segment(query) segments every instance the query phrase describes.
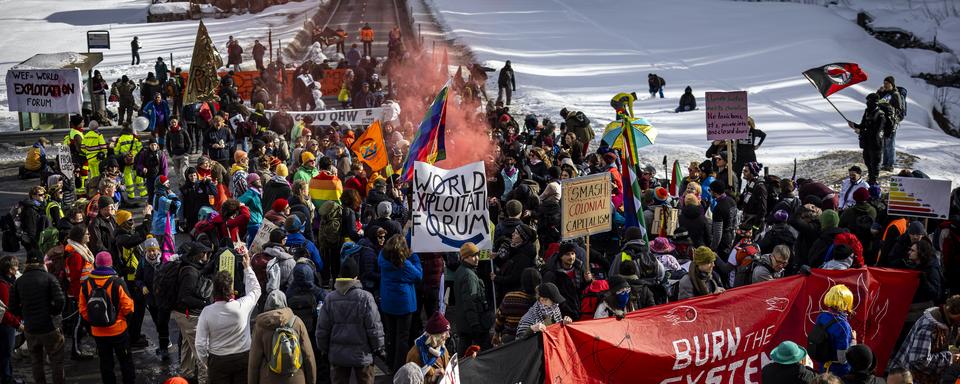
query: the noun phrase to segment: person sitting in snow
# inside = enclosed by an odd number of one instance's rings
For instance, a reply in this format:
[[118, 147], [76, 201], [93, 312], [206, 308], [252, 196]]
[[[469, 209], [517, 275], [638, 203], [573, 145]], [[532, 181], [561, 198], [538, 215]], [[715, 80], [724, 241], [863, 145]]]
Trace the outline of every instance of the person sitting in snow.
[[697, 108], [696, 99], [692, 92], [692, 88], [688, 85], [680, 99], [679, 106], [675, 110], [676, 114], [677, 113], [695, 110]]

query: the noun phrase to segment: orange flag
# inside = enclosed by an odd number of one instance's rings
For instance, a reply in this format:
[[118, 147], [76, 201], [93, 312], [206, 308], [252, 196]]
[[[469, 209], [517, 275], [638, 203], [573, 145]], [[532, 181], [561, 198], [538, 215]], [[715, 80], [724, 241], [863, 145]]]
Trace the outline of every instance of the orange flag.
[[383, 135], [379, 120], [375, 120], [367, 129], [354, 143], [350, 149], [365, 163], [370, 167], [372, 172], [376, 172], [384, 168], [388, 165], [388, 158], [384, 142]]

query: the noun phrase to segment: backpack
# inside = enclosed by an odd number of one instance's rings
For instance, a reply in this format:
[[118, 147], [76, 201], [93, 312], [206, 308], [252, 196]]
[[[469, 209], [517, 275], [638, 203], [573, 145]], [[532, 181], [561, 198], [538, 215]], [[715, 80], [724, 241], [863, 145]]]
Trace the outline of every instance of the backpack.
[[883, 137], [891, 137], [895, 133], [897, 124], [896, 115], [897, 113], [891, 104], [884, 100], [878, 103], [878, 108], [881, 113], [882, 125], [883, 125], [882, 129]]
[[56, 246], [59, 242], [59, 233], [58, 229], [54, 226], [49, 226], [40, 233], [38, 243], [39, 250], [44, 254], [50, 249]]
[[583, 290], [582, 295], [580, 309], [580, 316], [579, 320], [586, 320], [593, 319], [596, 311], [601, 301], [603, 300], [604, 294], [609, 288], [609, 283], [605, 280], [594, 280], [588, 287]]
[[836, 351], [830, 340], [828, 329], [839, 321], [835, 316], [830, 322], [825, 325], [817, 322], [808, 334], [807, 347], [808, 354], [814, 361], [821, 362], [827, 362], [836, 360]]
[[[87, 313], [87, 320], [90, 325], [98, 327], [106, 327], [111, 326], [116, 322], [118, 313], [118, 306], [115, 302], [119, 296], [119, 286], [115, 280], [115, 277], [111, 277], [101, 286], [95, 286], [93, 279], [89, 279], [82, 285], [82, 291], [83, 295], [86, 299]], [[106, 292], [110, 290], [109, 294]]]
[[750, 256], [750, 261], [745, 265], [738, 266], [735, 273], [734, 283], [734, 287], [738, 287], [753, 284], [753, 276], [755, 269], [759, 267], [767, 269], [771, 273], [773, 273], [773, 267], [767, 263], [763, 262], [760, 258], [755, 258]]
[[320, 234], [319, 238], [320, 242], [326, 246], [334, 245], [339, 243], [341, 238], [340, 234], [341, 230], [342, 207], [337, 201], [326, 201], [320, 208], [318, 212], [320, 219]]
[[20, 249], [20, 230], [19, 226], [20, 206], [21, 205], [17, 204], [7, 213], [0, 217], [0, 231], [2, 231], [2, 236], [0, 236], [0, 242], [2, 246], [2, 250], [6, 252], [18, 252]]
[[901, 108], [898, 112], [898, 121], [902, 121], [906, 117], [907, 113], [907, 91], [904, 87], [898, 86], [897, 90], [901, 97]]
[[272, 337], [270, 353], [268, 363], [269, 371], [280, 376], [290, 377], [300, 370], [302, 363], [302, 354], [299, 336], [295, 329], [293, 328], [296, 317], [291, 317], [288, 323], [282, 325], [276, 328]]
[[179, 274], [181, 264], [181, 260], [171, 260], [161, 265], [157, 272], [153, 283], [152, 292], [156, 300], [158, 306], [166, 310], [172, 310], [176, 305], [178, 300]]
[[574, 118], [581, 126], [588, 127], [590, 126], [590, 121], [582, 111], [578, 111], [574, 114]]

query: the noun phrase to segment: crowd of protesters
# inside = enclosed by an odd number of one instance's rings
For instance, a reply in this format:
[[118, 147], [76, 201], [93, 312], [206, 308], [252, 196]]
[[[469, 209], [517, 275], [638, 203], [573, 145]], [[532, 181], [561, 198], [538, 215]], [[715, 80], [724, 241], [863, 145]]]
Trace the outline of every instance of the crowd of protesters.
[[[779, 177], [765, 173], [757, 152], [766, 135], [752, 118], [750, 138], [729, 145], [714, 141], [702, 159], [691, 159], [675, 196], [653, 163], [639, 168], [644, 225], [625, 227], [622, 157], [618, 150], [596, 141], [587, 115], [567, 107], [556, 116], [519, 115], [501, 101], [482, 104], [484, 71], [456, 72], [450, 107], [469, 109], [483, 117], [493, 150], [486, 163], [494, 238], [492, 253], [467, 242], [455, 254], [410, 252], [410, 188], [399, 177], [416, 119], [434, 97], [413, 80], [394, 75], [403, 63], [428, 66], [422, 57], [392, 54], [385, 63], [350, 53], [341, 64], [350, 68], [337, 99], [346, 107], [370, 107], [404, 94], [421, 96], [403, 108], [414, 112], [382, 125], [391, 167], [374, 172], [349, 148], [364, 129], [333, 123], [321, 126], [289, 109], [310, 110], [316, 98], [284, 100], [262, 83], [267, 95], [247, 108], [237, 95], [229, 73], [221, 81], [220, 99], [172, 109], [160, 85], [178, 80], [177, 70], [164, 82], [152, 75], [140, 85], [144, 115], [151, 121], [146, 136], [126, 127], [116, 140], [105, 141], [94, 121], [75, 116], [65, 141], [77, 166], [77, 175], [62, 174], [53, 164], [19, 207], [18, 221], [25, 236], [17, 239], [27, 251], [22, 275], [15, 256], [0, 257], [0, 299], [9, 306], [0, 334], [7, 341], [17, 329], [25, 333], [37, 383], [45, 382], [44, 365], [51, 364], [54, 382], [63, 382], [62, 348], [69, 337], [72, 359], [90, 359], [82, 339], [92, 336], [104, 383], [118, 382], [113, 369], [119, 365], [123, 383], [134, 383], [135, 368], [130, 350], [152, 347], [161, 363], [179, 355], [179, 375], [191, 382], [256, 383], [373, 382], [375, 360], [381, 360], [389, 373], [418, 382], [438, 383], [452, 353], [473, 353], [537, 334], [550, 325], [606, 317], [625, 318], [630, 311], [822, 268], [845, 269], [878, 266], [921, 271], [919, 284], [889, 374], [926, 383], [958, 375], [957, 333], [960, 315], [960, 188], [952, 192], [950, 219], [925, 222], [887, 214], [883, 189], [853, 164], [842, 181]], [[804, 339], [778, 346], [763, 373], [765, 382], [831, 382], [813, 371], [829, 372], [848, 382], [873, 382], [872, 351], [859, 344], [847, 321], [854, 297], [848, 288], [838, 284], [824, 296], [826, 311], [817, 318], [833, 347], [829, 356], [805, 367]], [[560, 241], [560, 180], [609, 171], [613, 230], [593, 236], [589, 258], [583, 240]], [[509, 105], [516, 81], [508, 63], [497, 82]], [[131, 111], [133, 83], [124, 76], [112, 88]], [[0, 343], [0, 373], [9, 379], [11, 342]], [[302, 64], [298, 76], [312, 77], [329, 63]], [[442, 314], [440, 286], [448, 287], [451, 306]], [[175, 354], [169, 330], [171, 319], [180, 332]], [[142, 332], [147, 313], [156, 327], [156, 335]], [[904, 169], [901, 177], [926, 177], [922, 172]], [[277, 67], [271, 63], [262, 70], [266, 80]], [[264, 108], [279, 104], [279, 111], [268, 115]]]

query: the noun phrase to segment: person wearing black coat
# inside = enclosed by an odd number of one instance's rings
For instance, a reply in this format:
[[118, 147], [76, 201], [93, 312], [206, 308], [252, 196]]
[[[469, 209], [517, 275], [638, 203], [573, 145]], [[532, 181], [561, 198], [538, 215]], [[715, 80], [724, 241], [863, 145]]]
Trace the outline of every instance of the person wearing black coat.
[[521, 289], [521, 279], [524, 268], [535, 267], [535, 259], [537, 255], [537, 250], [534, 243], [537, 239], [537, 233], [529, 226], [521, 224], [513, 231], [510, 241], [499, 248], [494, 262], [496, 269], [493, 281], [497, 289], [497, 303], [501, 302], [506, 293]]
[[931, 242], [925, 238], [910, 245], [908, 252], [908, 257], [894, 262], [894, 267], [913, 270], [920, 272], [919, 279], [920, 281], [912, 302], [915, 304], [920, 303], [924, 303], [929, 304], [921, 306], [925, 309], [931, 306], [936, 302], [939, 302], [941, 294], [942, 282], [941, 265], [934, 248]]
[[567, 316], [573, 319], [580, 319], [580, 308], [582, 293], [593, 281], [593, 277], [591, 273], [576, 256], [576, 246], [571, 243], [561, 244], [560, 251], [547, 263], [542, 282], [555, 284], [566, 301], [560, 304], [560, 309], [563, 316]]
[[231, 155], [234, 145], [234, 136], [229, 127], [226, 126], [226, 122], [220, 117], [215, 117], [211, 128], [206, 133], [204, 139], [204, 153], [208, 155], [210, 159], [219, 163], [226, 168], [229, 168]]
[[858, 344], [850, 347], [846, 352], [846, 358], [847, 362], [850, 366], [851, 372], [842, 377], [844, 384], [885, 384], [887, 381], [873, 374], [877, 364], [876, 358], [869, 346], [865, 344]]
[[524, 163], [523, 168], [523, 172], [526, 178], [534, 180], [538, 184], [540, 191], [543, 191], [549, 179], [549, 172], [548, 170], [550, 166], [545, 158], [546, 156], [544, 151], [538, 148], [535, 148], [529, 151], [528, 158]]
[[711, 241], [711, 226], [710, 222], [705, 216], [700, 206], [694, 205], [685, 205], [681, 210], [678, 220], [678, 226], [687, 229], [692, 248], [694, 248], [705, 245], [710, 247]]
[[185, 182], [180, 188], [182, 199], [183, 218], [185, 223], [184, 228], [189, 230], [194, 228], [195, 224], [199, 221], [199, 212], [202, 207], [207, 206], [211, 206], [210, 201], [211, 197], [216, 197], [218, 193], [216, 188], [210, 180], [205, 179], [201, 180], [197, 178], [198, 174], [194, 167], [188, 167], [185, 173]]
[[19, 202], [20, 212], [18, 219], [20, 223], [20, 228], [23, 233], [20, 239], [24, 246], [27, 250], [38, 249], [38, 243], [39, 235], [46, 226], [46, 216], [41, 212], [41, 207], [44, 206], [46, 191], [44, 187], [38, 186], [32, 188], [29, 193], [29, 197]]
[[22, 318], [25, 336], [29, 345], [43, 345], [43, 354], [31, 354], [34, 382], [45, 382], [44, 364], [45, 357], [49, 359], [54, 382], [64, 382], [63, 352], [63, 334], [61, 330], [61, 317], [65, 302], [65, 296], [56, 277], [45, 270], [42, 254], [36, 250], [30, 250], [27, 254], [25, 269], [22, 275], [13, 283], [9, 296], [8, 311]]
[[729, 254], [734, 241], [734, 236], [736, 213], [736, 203], [733, 198], [726, 194], [727, 184], [720, 180], [716, 180], [710, 184], [710, 192], [716, 202], [713, 213], [711, 228], [711, 243], [710, 248], [719, 254], [724, 255]]
[[788, 265], [786, 274], [793, 274], [800, 270], [801, 265], [811, 266], [809, 256], [810, 248], [820, 235], [819, 208], [809, 205], [799, 207], [797, 214], [792, 214], [788, 220], [788, 224], [793, 228], [797, 230], [796, 247]]
[[756, 152], [766, 139], [766, 134], [761, 130], [757, 129], [754, 121], [752, 117], [748, 117], [747, 122], [750, 129], [748, 133], [748, 137], [744, 139], [740, 139], [736, 141], [734, 166], [734, 170], [737, 175], [741, 175], [744, 165], [748, 163], [757, 161]]
[[758, 231], [764, 227], [767, 211], [767, 190], [766, 185], [759, 173], [763, 165], [753, 161], [745, 164], [743, 168], [743, 179], [746, 183], [745, 188], [738, 198], [738, 207], [742, 212], [742, 224], [748, 224], [753, 226]]
[[500, 70], [498, 78], [498, 92], [497, 103], [503, 102], [504, 92], [506, 95], [506, 104], [507, 106], [511, 105], [512, 92], [516, 91], [515, 75], [511, 65], [511, 61], [507, 60], [503, 68]]
[[866, 107], [860, 123], [848, 122], [849, 127], [855, 131], [858, 135], [859, 145], [863, 152], [863, 158], [868, 170], [868, 184], [875, 184], [879, 175], [879, 171], [881, 156], [883, 149], [883, 133], [890, 121], [879, 107], [879, 96], [875, 93], [871, 93], [866, 96]]
[[692, 92], [692, 88], [688, 85], [685, 89], [684, 93], [681, 97], [679, 102], [679, 106], [675, 110], [676, 114], [677, 113], [695, 110], [697, 108], [696, 99]]
[[265, 203], [270, 203], [280, 198], [289, 200], [289, 198], [292, 193], [292, 189], [290, 183], [289, 184], [283, 176], [274, 175], [267, 180], [263, 187], [263, 194], [260, 200]]
[[516, 228], [522, 224], [520, 217], [523, 212], [523, 206], [519, 201], [513, 200], [508, 200], [504, 207], [504, 213], [506, 217], [499, 220], [494, 229], [493, 246], [494, 249], [500, 249], [504, 243], [509, 243]]

